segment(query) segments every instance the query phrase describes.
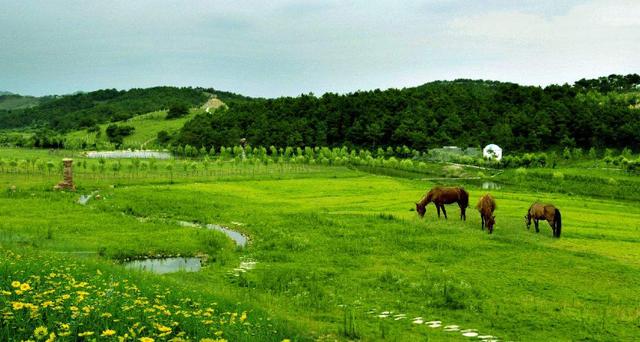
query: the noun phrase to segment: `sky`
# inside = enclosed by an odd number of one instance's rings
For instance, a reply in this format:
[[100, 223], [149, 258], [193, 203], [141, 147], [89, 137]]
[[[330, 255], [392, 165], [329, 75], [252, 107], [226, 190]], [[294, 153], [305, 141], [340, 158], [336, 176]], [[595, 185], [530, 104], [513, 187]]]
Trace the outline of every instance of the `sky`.
[[320, 0], [220, 1], [190, 0], [46, 0], [0, 0], [0, 89], [30, 95], [63, 94], [107, 88], [125, 89], [163, 85], [208, 87], [261, 97], [294, 96], [304, 93], [347, 92], [361, 90], [409, 87], [432, 81], [462, 78], [501, 80], [532, 85], [557, 84], [612, 74], [640, 73], [640, 0], [416, 0], [398, 1]]

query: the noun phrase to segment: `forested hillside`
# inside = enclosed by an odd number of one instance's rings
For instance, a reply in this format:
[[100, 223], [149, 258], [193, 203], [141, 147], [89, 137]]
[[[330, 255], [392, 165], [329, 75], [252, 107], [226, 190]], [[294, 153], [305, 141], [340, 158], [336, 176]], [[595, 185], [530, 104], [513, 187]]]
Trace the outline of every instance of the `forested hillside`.
[[7, 92], [0, 92], [0, 110], [7, 110], [28, 108], [36, 106], [39, 104], [41, 99], [36, 97], [30, 96], [25, 96], [14, 94]]
[[0, 128], [44, 127], [59, 131], [65, 131], [75, 129], [92, 127], [100, 123], [119, 121], [141, 114], [164, 109], [176, 104], [182, 104], [192, 107], [199, 106], [205, 102], [213, 95], [223, 99], [245, 99], [242, 96], [212, 89], [163, 87], [123, 90], [107, 89], [78, 94], [54, 97], [33, 108], [0, 110]]
[[637, 149], [640, 132], [639, 90], [640, 76], [635, 74], [623, 76], [617, 75], [591, 80], [581, 80], [572, 85], [552, 85], [545, 88], [490, 81], [474, 80], [436, 81], [415, 88], [363, 91], [342, 95], [329, 93], [322, 96], [306, 95], [230, 104], [228, 109], [198, 116], [186, 124], [176, 138], [175, 144], [198, 146], [231, 146], [245, 137], [251, 145], [300, 146], [333, 146], [348, 145], [367, 148], [404, 145], [419, 149], [448, 145], [477, 146], [493, 142], [512, 150], [540, 150], [559, 146], [598, 147], [629, 147]]

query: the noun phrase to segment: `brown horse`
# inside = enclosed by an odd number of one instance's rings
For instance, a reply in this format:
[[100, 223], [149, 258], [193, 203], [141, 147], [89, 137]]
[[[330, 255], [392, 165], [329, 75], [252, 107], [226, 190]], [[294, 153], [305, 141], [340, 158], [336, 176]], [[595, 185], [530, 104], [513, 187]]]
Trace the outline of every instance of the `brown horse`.
[[492, 234], [495, 221], [495, 217], [493, 213], [496, 208], [496, 203], [493, 197], [489, 194], [485, 194], [480, 198], [476, 207], [479, 211], [482, 222], [481, 227], [483, 231], [486, 224], [489, 234]]
[[447, 216], [444, 204], [458, 203], [461, 210], [460, 218], [466, 221], [466, 214], [465, 212], [468, 205], [469, 194], [461, 187], [434, 187], [418, 202], [416, 204], [416, 210], [420, 217], [423, 218], [426, 211], [426, 206], [433, 201], [437, 209], [439, 218], [441, 208], [446, 219]]
[[559, 210], [554, 206], [550, 204], [533, 203], [529, 209], [527, 214], [524, 218], [528, 229], [530, 229], [531, 222], [533, 218], [535, 226], [536, 233], [540, 232], [538, 222], [541, 218], [547, 220], [552, 229], [554, 237], [558, 238], [560, 237], [562, 224], [561, 219], [561, 214]]

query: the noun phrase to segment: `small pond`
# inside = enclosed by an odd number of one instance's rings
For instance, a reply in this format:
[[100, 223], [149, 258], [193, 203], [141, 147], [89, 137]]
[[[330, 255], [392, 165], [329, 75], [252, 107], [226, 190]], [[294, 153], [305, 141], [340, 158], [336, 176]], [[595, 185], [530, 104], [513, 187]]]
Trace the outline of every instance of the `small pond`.
[[207, 224], [206, 227], [207, 229], [216, 230], [222, 232], [232, 239], [236, 244], [237, 245], [241, 247], [245, 247], [247, 243], [247, 239], [245, 236], [238, 232], [219, 225], [213, 224]]
[[498, 190], [502, 188], [501, 184], [493, 182], [483, 182], [482, 185], [482, 189], [489, 190]]
[[169, 257], [167, 258], [155, 258], [136, 260], [128, 261], [122, 264], [129, 269], [134, 269], [152, 272], [158, 274], [164, 274], [182, 271], [189, 272], [196, 272], [200, 270], [202, 266], [201, 259], [194, 257], [189, 258], [181, 257]]
[[91, 151], [87, 153], [87, 157], [90, 158], [130, 158], [153, 159], [169, 159], [173, 156], [169, 152], [155, 151]]

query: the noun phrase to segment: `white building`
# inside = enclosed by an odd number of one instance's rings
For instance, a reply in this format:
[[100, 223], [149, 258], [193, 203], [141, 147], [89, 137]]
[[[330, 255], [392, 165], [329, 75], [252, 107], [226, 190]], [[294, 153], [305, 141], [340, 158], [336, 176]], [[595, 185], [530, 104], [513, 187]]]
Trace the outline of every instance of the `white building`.
[[486, 146], [485, 146], [483, 150], [483, 157], [497, 160], [501, 160], [502, 158], [502, 149], [498, 146], [494, 144], [490, 144]]

